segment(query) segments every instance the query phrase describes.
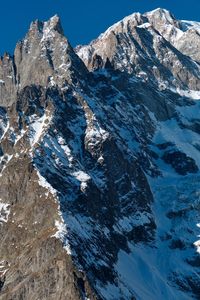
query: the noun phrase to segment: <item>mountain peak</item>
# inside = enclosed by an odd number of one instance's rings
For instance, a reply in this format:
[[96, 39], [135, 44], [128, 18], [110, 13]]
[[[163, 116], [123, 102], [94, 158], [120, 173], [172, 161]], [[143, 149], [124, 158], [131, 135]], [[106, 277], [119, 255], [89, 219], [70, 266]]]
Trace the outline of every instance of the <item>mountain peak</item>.
[[[178, 48], [176, 44], [184, 33], [181, 29], [181, 21], [175, 19], [175, 17], [166, 9], [159, 8], [150, 12], [144, 14], [136, 13], [126, 17], [112, 26], [89, 45], [78, 49], [77, 53], [91, 71], [100, 68], [104, 68], [107, 60], [109, 60], [114, 69], [129, 73], [136, 77], [160, 82], [166, 82], [168, 86], [179, 86], [182, 90], [186, 86], [194, 90], [198, 89], [199, 76], [200, 68], [189, 61], [188, 56], [183, 57], [183, 53], [177, 52]], [[187, 71], [187, 76], [191, 78], [190, 82], [185, 82], [185, 76], [180, 73], [184, 65]], [[190, 54], [191, 50], [190, 48], [187, 53], [184, 49], [185, 54]], [[170, 72], [173, 76], [169, 76]]]
[[160, 22], [167, 24], [175, 24], [173, 23], [177, 21], [176, 20], [175, 18], [170, 11], [167, 10], [162, 8], [158, 8], [152, 11], [148, 12], [145, 14], [144, 15], [150, 19], [153, 19], [156, 23], [159, 19]]
[[152, 14], [158, 13], [163, 14], [170, 14], [170, 11], [166, 9], [159, 7], [151, 11], [147, 12], [147, 14], [153, 13]]
[[60, 17], [56, 14], [48, 20], [44, 22], [39, 20], [38, 19], [32, 22], [30, 26], [29, 33], [27, 34], [32, 35], [35, 33], [39, 33], [44, 36], [47, 31], [50, 32], [55, 31], [62, 35], [64, 35], [63, 29], [61, 24]]
[[[73, 82], [82, 76], [87, 72], [87, 70], [83, 63], [75, 53], [68, 40], [64, 35], [60, 19], [58, 15], [55, 15], [45, 22], [38, 20], [36, 20], [31, 23], [30, 28], [24, 39], [17, 44], [15, 50], [13, 60], [4, 59], [4, 63], [0, 69], [0, 80], [1, 85], [0, 96], [0, 103], [6, 105], [11, 103], [15, 100], [14, 91], [18, 91], [29, 85], [56, 86], [65, 87]], [[1, 90], [5, 90], [4, 94], [1, 95]]]
[[43, 32], [47, 27], [50, 30], [54, 30], [63, 35], [63, 29], [61, 23], [60, 17], [57, 14], [55, 15], [48, 20], [49, 21], [44, 22], [44, 27]]

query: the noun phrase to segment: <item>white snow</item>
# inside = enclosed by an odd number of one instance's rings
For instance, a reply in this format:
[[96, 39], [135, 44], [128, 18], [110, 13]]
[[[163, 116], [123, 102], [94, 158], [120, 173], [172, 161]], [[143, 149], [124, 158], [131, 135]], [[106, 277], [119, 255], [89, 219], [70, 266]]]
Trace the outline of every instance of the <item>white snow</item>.
[[72, 155], [72, 153], [69, 147], [65, 142], [65, 141], [62, 137], [58, 137], [58, 144], [59, 144], [61, 148], [64, 152], [66, 155], [68, 159], [69, 165], [71, 168], [73, 160], [74, 159]]
[[[200, 255], [200, 240], [196, 240], [198, 241], [194, 242], [194, 244], [197, 250], [196, 250]], [[200, 224], [199, 222], [196, 226], [199, 228], [200, 228]], [[200, 237], [200, 235], [197, 236]]]
[[200, 33], [200, 22], [192, 21], [185, 20], [181, 20], [181, 24], [183, 27], [184, 31], [191, 30], [189, 29], [194, 29]]
[[0, 172], [0, 177], [2, 177], [3, 172], [5, 169], [10, 160], [12, 159], [13, 155], [11, 155], [5, 154], [4, 156], [0, 158], [0, 162], [2, 162], [4, 159], [4, 164], [2, 170]]
[[[116, 285], [96, 286], [101, 294], [107, 299], [120, 299], [119, 290], [123, 290], [123, 295], [127, 300], [134, 294], [136, 299], [154, 300], [161, 299], [169, 300], [176, 299], [191, 299], [189, 294], [183, 293], [175, 286], [169, 285], [169, 277], [174, 272], [178, 272], [178, 275], [183, 281], [185, 276], [191, 274], [193, 268], [183, 262], [195, 255], [195, 251], [192, 245], [194, 244], [200, 255], [200, 240], [194, 242], [196, 230], [195, 228], [196, 224], [199, 219], [198, 209], [200, 201], [199, 195], [200, 185], [200, 179], [198, 174], [193, 174], [186, 176], [180, 176], [171, 168], [169, 168], [159, 160], [156, 161], [164, 176], [156, 178], [147, 177], [154, 197], [153, 210], [157, 227], [155, 248], [147, 245], [129, 243], [129, 247], [132, 253], [127, 253], [121, 250], [118, 255], [118, 261], [115, 266], [115, 270], [118, 275], [117, 289]], [[194, 158], [199, 168], [200, 166], [200, 158], [199, 151], [192, 145], [198, 142], [199, 138], [198, 134], [187, 129], [181, 129], [175, 119], [173, 119], [163, 122], [158, 122], [153, 118], [157, 128], [153, 141], [157, 144], [168, 142], [175, 144], [176, 148], [185, 153], [190, 157]], [[196, 101], [196, 105], [177, 107], [177, 111], [186, 118], [190, 119], [199, 117], [198, 115], [199, 107]], [[136, 225], [148, 222], [148, 215], [140, 220], [140, 216], [134, 220], [125, 217], [118, 222], [118, 227], [126, 231], [130, 230], [134, 221]], [[185, 249], [170, 249], [169, 246], [172, 240], [164, 237], [171, 233], [174, 239], [183, 239], [185, 244]], [[167, 217], [167, 212], [177, 212], [188, 211], [187, 215], [183, 217], [177, 217], [171, 218]], [[196, 225], [200, 229], [200, 222]], [[113, 228], [117, 231], [117, 227]]]
[[132, 230], [134, 226], [139, 226], [147, 224], [151, 222], [151, 217], [148, 213], [144, 212], [145, 213], [138, 212], [134, 217], [134, 219], [131, 215], [131, 217], [127, 217], [125, 216], [118, 221], [113, 227], [117, 232], [128, 232]]
[[51, 76], [50, 79], [50, 86], [53, 86], [51, 87], [56, 86], [56, 83], [53, 76]]
[[47, 189], [52, 195], [56, 196], [57, 194], [57, 192], [47, 181], [40, 173], [38, 169], [37, 171], [38, 179], [39, 179], [38, 181], [39, 185]]
[[99, 127], [94, 127], [92, 128], [88, 128], [86, 132], [86, 138], [88, 139], [90, 143], [95, 144], [98, 138], [102, 138], [102, 140], [105, 140], [108, 136], [109, 135], [106, 131]]
[[177, 93], [181, 96], [182, 96], [192, 99], [196, 100], [200, 100], [200, 91], [190, 90], [183, 90], [179, 88], [173, 89], [175, 88], [170, 88], [170, 90], [171, 90], [176, 93]]
[[9, 262], [7, 262], [3, 260], [4, 261], [0, 261], [0, 277], [4, 276], [8, 270], [8, 267], [11, 266], [7, 263]]
[[[154, 137], [154, 141], [158, 144], [161, 144], [166, 142], [170, 142], [175, 145], [177, 149], [184, 153], [188, 156], [194, 159], [196, 163], [200, 170], [200, 158], [199, 151], [193, 145], [198, 144], [199, 140], [199, 135], [196, 133], [190, 130], [186, 129], [181, 129], [175, 119], [170, 119], [170, 120], [163, 122], [157, 124], [157, 130]], [[191, 109], [193, 108], [191, 105]]]
[[22, 129], [20, 133], [20, 134], [15, 137], [15, 146], [19, 140], [23, 137], [26, 132], [26, 130]]
[[42, 43], [49, 39], [53, 39], [55, 36], [55, 32], [53, 30], [54, 20], [56, 16], [53, 17], [49, 20], [51, 21], [44, 22], [43, 32], [43, 36], [41, 40], [41, 44]]
[[62, 221], [55, 221], [55, 226], [57, 227], [58, 231], [53, 235], [51, 236], [54, 237], [62, 241], [64, 245], [64, 249], [65, 249], [68, 255], [69, 255], [73, 254], [71, 252], [70, 245], [67, 238], [68, 233], [65, 222], [64, 221], [62, 217], [61, 220]]
[[87, 186], [87, 181], [91, 180], [90, 179], [90, 176], [86, 173], [80, 170], [78, 171], [77, 171], [71, 174], [77, 179], [81, 182], [81, 190], [84, 192]]
[[99, 144], [98, 143], [101, 141], [105, 141], [109, 136], [109, 133], [101, 127], [98, 121], [97, 120], [95, 115], [90, 113], [86, 112], [87, 129], [86, 130], [85, 138], [90, 146], [94, 146]]
[[176, 111], [178, 112], [179, 116], [184, 124], [193, 124], [195, 119], [198, 123], [199, 117], [200, 105], [200, 101], [196, 101], [192, 104], [194, 105], [184, 106], [182, 106], [176, 107]]
[[139, 28], [146, 28], [144, 29], [151, 27], [151, 24], [148, 22], [145, 23], [141, 25], [136, 26]]
[[[65, 249], [70, 256], [71, 252], [70, 247], [67, 237], [68, 233], [66, 225], [62, 216], [62, 214], [60, 210], [60, 205], [58, 208], [58, 214], [60, 218], [60, 221], [56, 220], [55, 223], [56, 228], [58, 229], [57, 232], [51, 237], [54, 237], [62, 241]], [[58, 200], [57, 197], [57, 192], [47, 181], [40, 173], [37, 169], [37, 174], [39, 179], [38, 182], [40, 185], [41, 186], [45, 188], [53, 195], [54, 195], [56, 200]]]
[[5, 223], [7, 223], [10, 212], [10, 205], [6, 203], [0, 202], [0, 224]]
[[89, 52], [90, 47], [88, 46], [82, 46], [77, 52], [78, 56], [84, 61], [85, 61], [85, 62], [89, 60], [90, 54], [90, 50]]
[[[199, 240], [195, 242], [194, 243], [195, 247], [196, 245], [197, 251], [200, 255], [200, 240]], [[200, 236], [200, 235], [198, 236], [199, 238]]]
[[1, 138], [1, 140], [4, 138], [9, 129], [10, 125], [9, 120], [6, 125], [6, 128], [5, 125], [2, 121], [0, 124], [1, 128], [3, 132], [3, 134]]
[[34, 120], [30, 127], [30, 143], [32, 147], [38, 142], [44, 133], [48, 126], [51, 120], [51, 117], [47, 116], [46, 112], [41, 118]]
[[[190, 298], [185, 294], [178, 291], [174, 288], [168, 284], [168, 281], [166, 277], [166, 271], [164, 268], [160, 270], [157, 269], [157, 263], [154, 258], [157, 256], [151, 248], [143, 246], [134, 247], [130, 245], [131, 249], [131, 255], [121, 250], [118, 255], [118, 261], [115, 267], [115, 269], [118, 274], [119, 281], [118, 285], [123, 291], [123, 292], [128, 300], [134, 293], [136, 299], [145, 300], [159, 300], [163, 299], [168, 300], [176, 299], [189, 300]], [[164, 252], [163, 255], [157, 258], [161, 261], [163, 260], [167, 262], [167, 258], [164, 258]], [[117, 298], [107, 298], [110, 299], [119, 299]]]
[[84, 182], [88, 181], [90, 178], [90, 176], [84, 172], [82, 171], [76, 171], [78, 172], [74, 172], [73, 174], [79, 181]]
[[164, 16], [166, 16], [170, 17], [170, 22], [171, 20], [171, 19], [169, 11], [165, 9], [159, 7], [146, 13], [145, 15], [150, 16], [152, 16], [158, 13]]

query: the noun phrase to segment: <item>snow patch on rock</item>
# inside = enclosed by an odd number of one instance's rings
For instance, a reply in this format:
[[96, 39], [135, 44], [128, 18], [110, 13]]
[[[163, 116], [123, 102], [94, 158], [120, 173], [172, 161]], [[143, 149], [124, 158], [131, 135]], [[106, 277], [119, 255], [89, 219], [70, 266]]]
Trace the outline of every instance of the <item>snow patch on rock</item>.
[[37, 171], [38, 181], [39, 185], [47, 189], [51, 194], [55, 196], [57, 195], [57, 191], [49, 184], [45, 178], [45, 177], [42, 176], [38, 170]]
[[40, 139], [44, 133], [50, 123], [51, 119], [52, 118], [45, 113], [41, 118], [37, 119], [36, 118], [32, 124], [31, 123], [30, 130], [30, 143], [32, 147], [36, 144], [37, 144]]
[[6, 203], [0, 202], [0, 224], [5, 223], [7, 223], [10, 212], [10, 205]]

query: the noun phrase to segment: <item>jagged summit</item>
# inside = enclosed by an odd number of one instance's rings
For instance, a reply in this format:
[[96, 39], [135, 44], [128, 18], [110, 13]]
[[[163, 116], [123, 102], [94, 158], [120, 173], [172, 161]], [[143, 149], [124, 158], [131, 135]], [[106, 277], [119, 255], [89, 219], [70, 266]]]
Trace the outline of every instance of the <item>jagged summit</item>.
[[56, 14], [48, 20], [43, 22], [44, 21], [37, 20], [33, 21], [30, 26], [29, 32], [33, 32], [36, 31], [42, 34], [46, 34], [47, 30], [48, 32], [53, 31], [57, 31], [59, 34], [64, 35], [64, 32], [61, 23], [60, 17]]
[[153, 17], [157, 16], [166, 21], [171, 22], [173, 20], [175, 20], [175, 18], [172, 13], [168, 10], [163, 8], [158, 8], [156, 9], [155, 9], [151, 11], [144, 13], [144, 15], [151, 16], [155, 16]]
[[53, 30], [52, 29], [57, 31], [58, 32], [63, 35], [64, 33], [61, 23], [60, 17], [57, 14], [52, 17], [46, 22], [44, 22], [44, 29], [47, 28], [49, 28], [49, 30]]
[[124, 30], [129, 22], [129, 24], [131, 23], [135, 25], [135, 26], [145, 24], [143, 23], [148, 22], [148, 18], [154, 19], [158, 21], [158, 19], [159, 19], [166, 23], [170, 23], [173, 24], [176, 19], [175, 18], [170, 11], [161, 8], [157, 8], [157, 9], [147, 12], [143, 14], [139, 12], [135, 12], [124, 18], [111, 26], [107, 29], [105, 33], [101, 33], [103, 34], [99, 36], [101, 36], [108, 33], [108, 32], [113, 31], [111, 30], [117, 31], [120, 26], [125, 27]]
[[[24, 39], [18, 43], [15, 49], [14, 56], [8, 59], [10, 66], [8, 69], [6, 59], [0, 66], [0, 72], [3, 83], [0, 88], [3, 92], [0, 95], [0, 103], [7, 106], [12, 104], [17, 93], [19, 93], [21, 89], [28, 85], [36, 84], [48, 87], [57, 85], [64, 88], [70, 83], [75, 81], [75, 78], [85, 77], [87, 70], [83, 63], [75, 53], [67, 38], [64, 35], [60, 19], [57, 14], [44, 23], [38, 20], [31, 23], [30, 28]], [[10, 78], [14, 78], [11, 82]]]
[[[148, 18], [152, 19], [159, 19], [165, 22], [174, 24], [174, 21], [176, 21], [175, 17], [173, 16], [171, 12], [165, 9], [161, 8], [157, 8], [157, 9], [147, 12], [143, 14], [139, 12], [135, 12], [125, 17], [121, 20], [117, 22], [111, 26], [103, 33], [99, 36], [99, 38], [106, 35], [111, 31], [126, 30], [128, 24], [132, 24], [135, 26], [141, 25], [147, 22], [148, 22]], [[94, 41], [90, 42], [93, 43], [93, 42]]]

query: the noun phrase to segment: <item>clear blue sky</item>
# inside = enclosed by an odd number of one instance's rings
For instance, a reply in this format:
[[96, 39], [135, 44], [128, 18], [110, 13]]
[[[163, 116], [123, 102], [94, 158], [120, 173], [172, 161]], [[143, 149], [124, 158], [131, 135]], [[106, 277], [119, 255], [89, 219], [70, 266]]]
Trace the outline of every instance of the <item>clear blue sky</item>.
[[148, 11], [160, 7], [168, 9], [179, 19], [187, 19], [200, 21], [200, 0], [9, 0], [11, 1], [2, 0], [0, 8], [1, 9], [0, 26], [0, 52], [1, 56], [6, 50], [12, 54], [17, 41], [23, 38], [29, 27], [31, 21], [36, 19], [45, 20], [57, 13], [61, 18], [65, 34], [73, 45], [88, 43], [91, 40], [95, 38], [108, 27], [125, 16], [137, 11], [142, 12]]

